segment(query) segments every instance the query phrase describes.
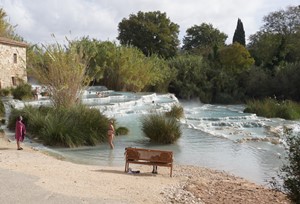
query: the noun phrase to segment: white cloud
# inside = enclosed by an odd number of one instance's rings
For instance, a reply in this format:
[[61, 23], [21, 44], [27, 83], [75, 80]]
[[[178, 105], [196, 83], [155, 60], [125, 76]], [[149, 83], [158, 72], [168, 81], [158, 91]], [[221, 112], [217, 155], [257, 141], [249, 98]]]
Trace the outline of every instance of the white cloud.
[[29, 42], [36, 43], [51, 43], [55, 41], [50, 34], [54, 34], [59, 42], [66, 37], [73, 39], [87, 36], [101, 40], [116, 40], [118, 33], [118, 23], [124, 18], [128, 18], [130, 14], [135, 14], [139, 11], [157, 11], [166, 12], [171, 21], [180, 25], [180, 33], [179, 37], [181, 41], [185, 33], [186, 29], [194, 25], [199, 25], [202, 23], [210, 23], [216, 28], [225, 33], [229, 36], [227, 42], [231, 42], [238, 18], [242, 20], [247, 37], [251, 34], [257, 32], [262, 25], [262, 18], [269, 13], [280, 9], [284, 9], [289, 5], [298, 5], [296, 0], [254, 0], [250, 1], [246, 0], [212, 0], [208, 1], [200, 0], [99, 0], [42, 0], [0, 0], [0, 6], [7, 12], [11, 24], [17, 25], [16, 32]]

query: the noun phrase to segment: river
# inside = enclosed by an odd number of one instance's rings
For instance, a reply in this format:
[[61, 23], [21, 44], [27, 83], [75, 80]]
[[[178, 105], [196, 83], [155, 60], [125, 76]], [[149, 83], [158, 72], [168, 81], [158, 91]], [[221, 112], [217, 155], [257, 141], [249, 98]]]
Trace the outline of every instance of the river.
[[[124, 165], [124, 151], [126, 147], [136, 147], [169, 150], [173, 151], [174, 155], [174, 163], [179, 164], [201, 166], [223, 171], [242, 177], [259, 184], [266, 184], [272, 177], [276, 176], [278, 171], [284, 162], [285, 148], [283, 137], [283, 127], [288, 127], [299, 132], [300, 128], [300, 121], [288, 121], [276, 118], [270, 119], [255, 116], [255, 114], [243, 113], [244, 105], [219, 105], [203, 104], [198, 101], [179, 101], [171, 94], [140, 93], [114, 92], [106, 92], [107, 96], [99, 98], [95, 96], [94, 91], [90, 91], [83, 97], [83, 103], [97, 109], [109, 117], [114, 117], [117, 123], [117, 127], [124, 126], [129, 129], [129, 135], [117, 136], [114, 141], [115, 149], [111, 150], [108, 144], [104, 143], [93, 147], [65, 148], [54, 148], [46, 147], [33, 143], [27, 139], [27, 143], [35, 148], [43, 150], [72, 162], [93, 165], [118, 166]], [[162, 145], [150, 143], [148, 138], [144, 137], [141, 128], [141, 118], [146, 114], [157, 112], [166, 112], [175, 104], [180, 105], [184, 108], [185, 118], [180, 121], [182, 132], [182, 136], [175, 144], [167, 145]], [[48, 100], [40, 100], [32, 103], [40, 104]], [[16, 102], [12, 105], [20, 107], [20, 103]]]

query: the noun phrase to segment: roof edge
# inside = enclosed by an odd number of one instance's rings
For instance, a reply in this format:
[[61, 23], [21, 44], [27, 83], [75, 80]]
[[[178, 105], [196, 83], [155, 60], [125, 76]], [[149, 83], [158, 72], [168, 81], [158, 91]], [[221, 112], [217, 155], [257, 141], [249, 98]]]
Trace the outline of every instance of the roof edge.
[[0, 44], [10, 45], [14, 46], [23, 47], [27, 47], [28, 45], [27, 43], [18, 41], [3, 37], [0, 37]]

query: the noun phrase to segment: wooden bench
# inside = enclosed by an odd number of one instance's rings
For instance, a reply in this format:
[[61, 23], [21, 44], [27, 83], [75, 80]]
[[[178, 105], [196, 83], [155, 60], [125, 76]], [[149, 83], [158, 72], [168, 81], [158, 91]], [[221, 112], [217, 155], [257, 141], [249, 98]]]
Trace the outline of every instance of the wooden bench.
[[173, 161], [173, 152], [171, 151], [166, 151], [149, 149], [135, 148], [127, 147], [129, 148], [125, 148], [125, 155], [126, 159], [125, 168], [125, 172], [128, 172], [130, 163], [137, 164], [142, 164], [156, 166], [161, 166], [170, 167], [170, 177], [172, 177]]

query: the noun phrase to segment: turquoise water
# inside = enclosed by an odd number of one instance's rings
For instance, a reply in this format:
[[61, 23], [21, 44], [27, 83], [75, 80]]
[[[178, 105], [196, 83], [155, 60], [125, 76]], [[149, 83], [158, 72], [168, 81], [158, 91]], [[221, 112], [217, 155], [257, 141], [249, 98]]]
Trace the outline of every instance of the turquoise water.
[[184, 108], [186, 116], [186, 120], [182, 121], [182, 136], [175, 144], [169, 145], [159, 145], [150, 143], [148, 139], [144, 137], [141, 131], [140, 117], [144, 115], [137, 111], [127, 111], [127, 114], [114, 115], [117, 120], [117, 126], [126, 126], [131, 132], [125, 136], [117, 136], [114, 141], [115, 145], [115, 150], [110, 150], [108, 144], [102, 144], [98, 146], [72, 149], [54, 149], [68, 160], [74, 162], [94, 165], [117, 166], [124, 165], [124, 149], [127, 147], [136, 147], [169, 150], [173, 151], [174, 155], [175, 164], [193, 165], [207, 167], [218, 170], [224, 170], [235, 175], [240, 176], [257, 183], [263, 184], [272, 177], [276, 175], [283, 162], [284, 149], [283, 145], [275, 145], [269, 142], [255, 141], [249, 141], [242, 143], [236, 141], [244, 137], [249, 137], [250, 132], [252, 137], [262, 137], [267, 135], [265, 127], [267, 123], [281, 125], [281, 121], [273, 121], [247, 114], [241, 112], [243, 106], [222, 106], [204, 105], [199, 103], [181, 102]]
[[[193, 165], [198, 166], [207, 167], [218, 170], [223, 170], [235, 175], [243, 177], [256, 183], [263, 184], [272, 177], [276, 175], [283, 162], [285, 152], [284, 147], [284, 141], [280, 139], [282, 132], [284, 126], [288, 126], [296, 131], [300, 131], [300, 125], [299, 121], [287, 121], [279, 119], [268, 119], [255, 116], [257, 115], [243, 113], [244, 105], [233, 105], [227, 106], [203, 104], [199, 102], [183, 101], [179, 101], [171, 94], [159, 95], [152, 93], [137, 94], [117, 92], [110, 97], [106, 97], [102, 104], [95, 103], [91, 103], [92, 107], [97, 108], [109, 117], [114, 117], [117, 121], [117, 126], [125, 126], [130, 130], [129, 134], [125, 136], [117, 136], [114, 141], [115, 149], [112, 151], [107, 143], [92, 147], [68, 148], [50, 148], [31, 143], [29, 144], [46, 151], [56, 156], [62, 157], [66, 160], [82, 164], [112, 166], [124, 166], [124, 151], [126, 147], [136, 147], [169, 150], [173, 151], [175, 164]], [[174, 144], [168, 145], [161, 145], [150, 143], [148, 139], [142, 134], [140, 119], [143, 115], [155, 112], [165, 112], [169, 110], [173, 104], [179, 104], [183, 106], [185, 114], [185, 119], [181, 120], [182, 137]], [[90, 96], [85, 98], [90, 101]], [[102, 98], [97, 102], [101, 103]], [[278, 141], [275, 143], [270, 141]]]

